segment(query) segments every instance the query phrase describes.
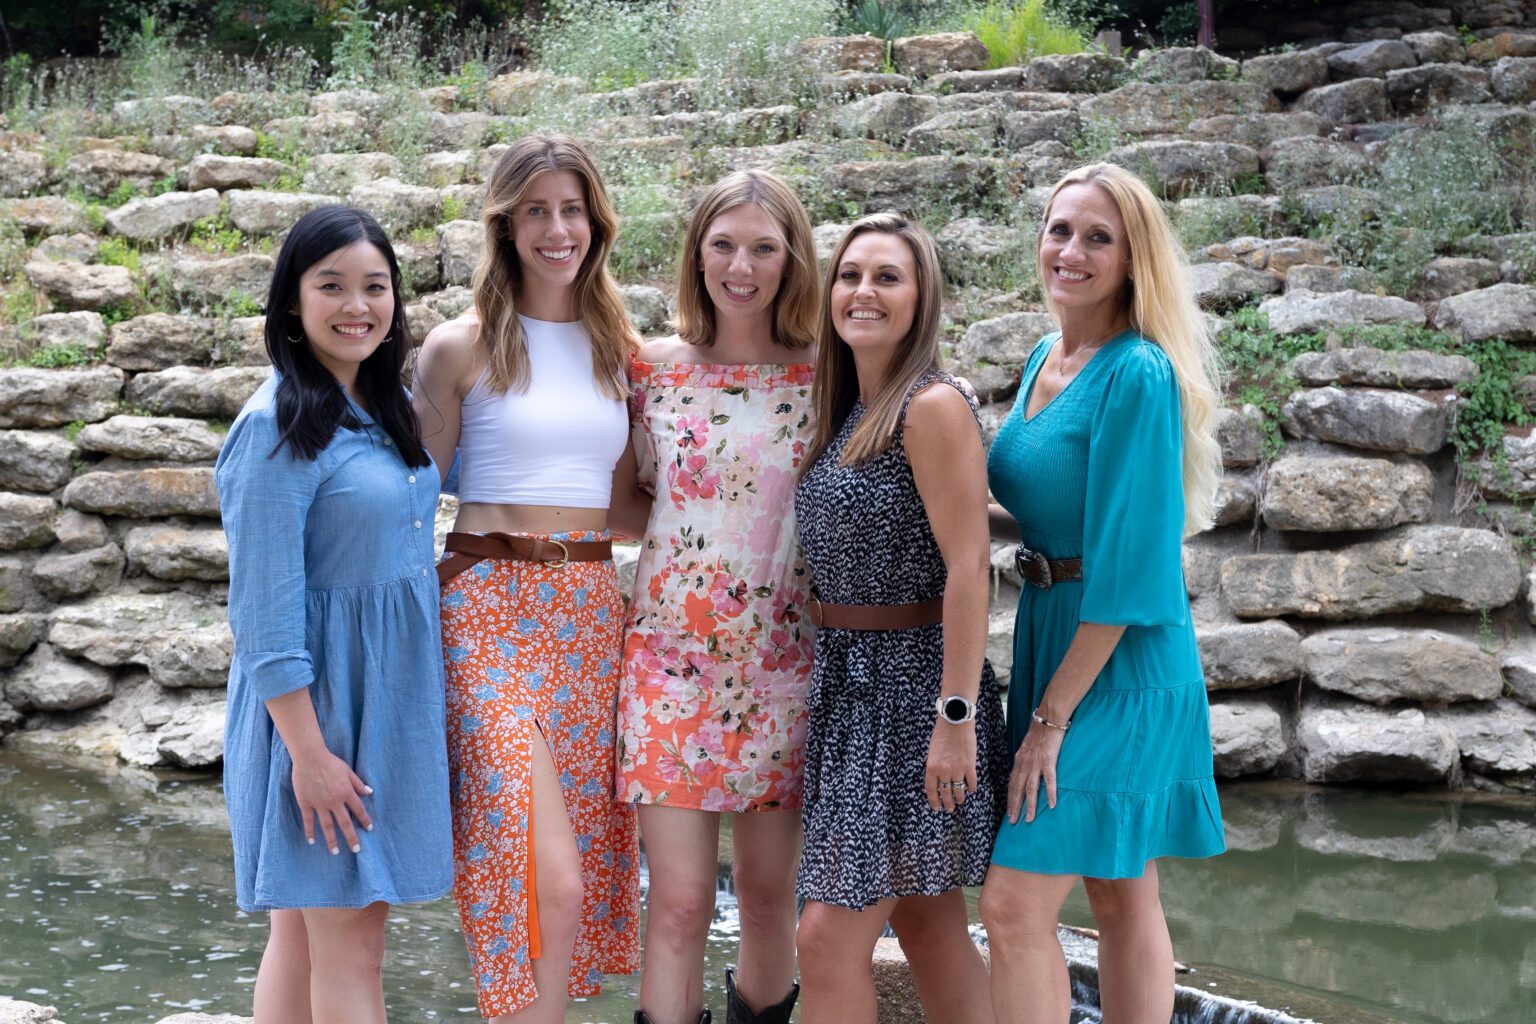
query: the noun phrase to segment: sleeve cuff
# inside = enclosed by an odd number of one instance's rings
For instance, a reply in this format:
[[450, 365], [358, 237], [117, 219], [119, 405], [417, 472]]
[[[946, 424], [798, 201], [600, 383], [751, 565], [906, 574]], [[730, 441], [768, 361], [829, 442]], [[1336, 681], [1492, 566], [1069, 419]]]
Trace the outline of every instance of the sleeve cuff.
[[239, 662], [243, 673], [250, 685], [251, 692], [262, 702], [277, 698], [308, 686], [313, 680], [313, 664], [308, 650], [283, 652], [262, 652], [244, 656]]

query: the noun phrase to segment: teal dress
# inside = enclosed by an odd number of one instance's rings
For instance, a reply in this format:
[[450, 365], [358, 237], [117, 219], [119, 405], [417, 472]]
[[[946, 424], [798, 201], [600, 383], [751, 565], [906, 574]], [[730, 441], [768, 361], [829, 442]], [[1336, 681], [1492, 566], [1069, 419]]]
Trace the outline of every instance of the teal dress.
[[1008, 711], [1011, 751], [1022, 742], [1035, 709], [1082, 621], [1127, 627], [1107, 663], [1074, 713], [1058, 759], [1056, 808], [1040, 803], [1034, 822], [1002, 823], [992, 863], [1022, 871], [1104, 878], [1141, 877], [1147, 861], [1167, 856], [1204, 857], [1224, 851], [1223, 830], [1213, 774], [1208, 705], [1182, 570], [1182, 425], [1176, 376], [1161, 348], [1129, 330], [1105, 345], [1056, 398], [1030, 419], [1025, 414], [1034, 381], [1059, 333], [1047, 336], [1033, 351], [1024, 371], [1020, 394], [988, 454], [989, 482], [993, 493], [1018, 521], [1024, 544], [1052, 559], [1082, 557], [1084, 579], [1042, 590], [1025, 583], [1019, 600]]

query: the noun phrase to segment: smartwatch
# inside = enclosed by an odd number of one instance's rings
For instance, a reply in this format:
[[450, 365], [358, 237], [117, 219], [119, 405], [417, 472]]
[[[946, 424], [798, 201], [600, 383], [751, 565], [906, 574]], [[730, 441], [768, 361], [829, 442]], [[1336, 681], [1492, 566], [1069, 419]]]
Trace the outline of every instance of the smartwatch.
[[951, 724], [961, 724], [974, 721], [976, 716], [975, 704], [961, 695], [940, 696], [936, 701], [935, 706], [937, 714], [945, 721]]

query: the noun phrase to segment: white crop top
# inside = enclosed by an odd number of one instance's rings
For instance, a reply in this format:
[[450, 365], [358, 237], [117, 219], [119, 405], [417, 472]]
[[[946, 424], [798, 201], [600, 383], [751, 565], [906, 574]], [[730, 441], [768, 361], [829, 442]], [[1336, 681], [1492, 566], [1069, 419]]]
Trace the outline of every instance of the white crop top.
[[543, 321], [519, 316], [527, 341], [530, 368], [528, 390], [497, 395], [488, 386], [488, 369], [463, 400], [460, 441], [460, 500], [464, 502], [545, 505], [582, 508], [608, 508], [614, 471], [629, 436], [626, 402], [606, 396], [594, 380], [590, 336], [582, 324]]

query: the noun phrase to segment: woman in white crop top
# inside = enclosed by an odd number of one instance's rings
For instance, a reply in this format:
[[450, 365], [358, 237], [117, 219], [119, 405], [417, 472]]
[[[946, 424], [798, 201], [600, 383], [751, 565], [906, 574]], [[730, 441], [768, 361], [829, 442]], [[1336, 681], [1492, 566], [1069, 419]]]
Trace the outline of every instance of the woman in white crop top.
[[440, 568], [454, 836], [455, 894], [472, 962], [480, 1013], [498, 1022], [563, 1022], [567, 997], [594, 994], [604, 973], [630, 973], [638, 960], [638, 851], [634, 810], [614, 801], [613, 709], [619, 683], [623, 617], [607, 532], [611, 493], [633, 494], [634, 459], [628, 448], [626, 367], [638, 341], [606, 266], [618, 220], [590, 155], [574, 139], [536, 134], [511, 145], [492, 171], [482, 214], [486, 246], [474, 279], [473, 310], [431, 331], [419, 353], [415, 399], [424, 442], [442, 468], [461, 455], [461, 507]]

